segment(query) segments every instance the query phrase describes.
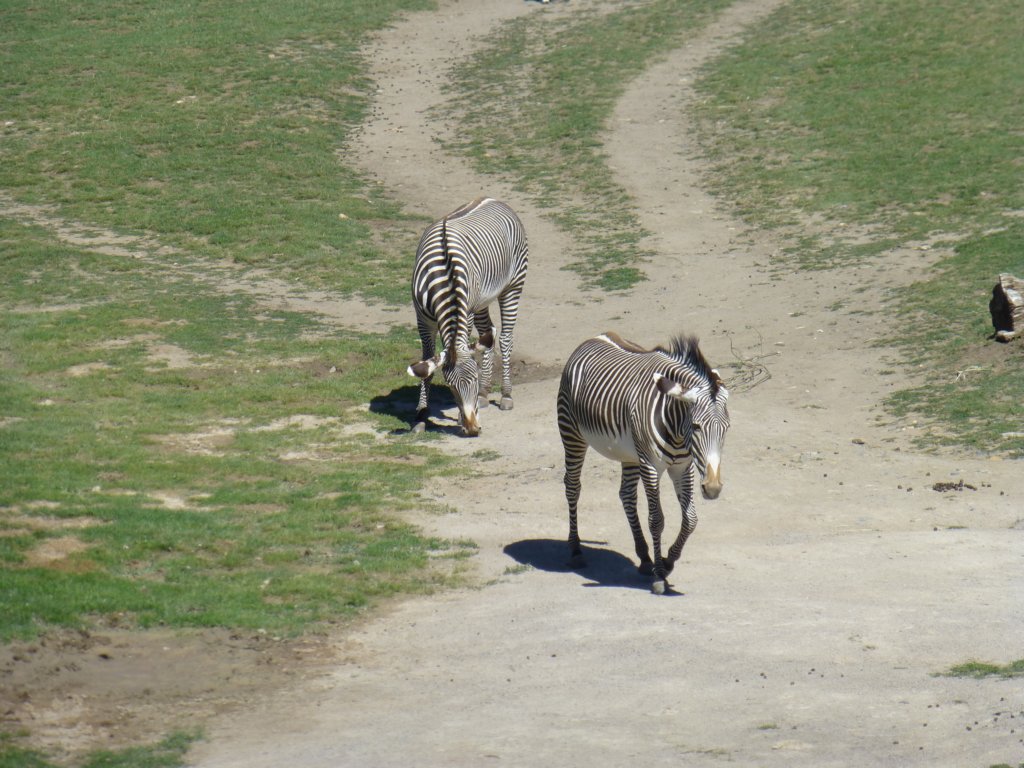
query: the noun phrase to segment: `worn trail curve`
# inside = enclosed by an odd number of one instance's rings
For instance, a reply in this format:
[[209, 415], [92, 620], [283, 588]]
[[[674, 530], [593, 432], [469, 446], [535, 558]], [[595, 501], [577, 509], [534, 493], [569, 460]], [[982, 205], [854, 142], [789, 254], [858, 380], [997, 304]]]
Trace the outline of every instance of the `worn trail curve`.
[[[647, 268], [651, 279], [626, 296], [591, 301], [561, 268], [566, 239], [531, 203], [440, 150], [435, 139], [454, 129], [427, 117], [456, 56], [467, 55], [502, 19], [549, 10], [531, 2], [444, 0], [437, 11], [413, 15], [382, 34], [371, 52], [378, 89], [375, 113], [352, 152], [413, 209], [436, 215], [482, 193], [505, 199], [521, 214], [531, 238], [531, 265], [515, 348], [534, 375], [515, 384], [515, 411], [485, 410], [481, 438], [445, 441], [453, 452], [500, 457], [478, 462], [481, 472], [428, 490], [450, 510], [415, 519], [429, 532], [480, 543], [474, 563], [482, 586], [404, 602], [338, 640], [340, 664], [218, 722], [190, 757], [201, 768], [319, 766], [652, 765], [862, 766], [1019, 763], [1024, 757], [1024, 692], [1018, 681], [955, 679], [934, 674], [972, 657], [1002, 661], [1020, 657], [1024, 625], [1024, 537], [1015, 500], [1024, 495], [1024, 474], [1000, 461], [915, 454], [899, 429], [877, 420], [878, 403], [895, 379], [878, 375], [887, 362], [873, 341], [883, 331], [884, 315], [830, 311], [839, 290], [901, 280], [901, 270], [863, 269], [782, 277], [767, 269], [778, 243], [745, 227], [699, 188], [703, 168], [686, 112], [699, 68], [777, 7], [780, 0], [744, 0], [635, 81], [607, 127], [609, 162], [636, 199], [657, 256]], [[617, 497], [618, 467], [592, 456], [585, 470], [579, 525], [591, 551], [586, 571], [566, 570], [566, 518], [554, 405], [559, 364], [582, 338], [609, 329], [651, 345], [683, 329], [699, 334], [713, 362], [732, 362], [734, 353], [762, 360], [771, 377], [734, 395], [721, 499], [697, 505], [702, 519], [672, 578], [678, 594], [656, 599], [631, 561], [632, 543]], [[939, 494], [930, 484], [965, 477], [978, 490]], [[568, 2], [550, 11], [571, 14], [581, 4]], [[877, 302], [874, 288], [857, 295]]]

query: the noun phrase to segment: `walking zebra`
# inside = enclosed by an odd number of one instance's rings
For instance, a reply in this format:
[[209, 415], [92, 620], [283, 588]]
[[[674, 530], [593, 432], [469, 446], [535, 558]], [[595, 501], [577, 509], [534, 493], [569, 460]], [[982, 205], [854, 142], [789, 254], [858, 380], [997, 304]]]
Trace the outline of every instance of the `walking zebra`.
[[[620, 497], [632, 532], [641, 572], [653, 574], [652, 591], [664, 594], [666, 580], [697, 522], [693, 495], [694, 463], [700, 475], [704, 498], [716, 499], [722, 488], [720, 465], [722, 446], [729, 424], [727, 405], [728, 393], [717, 371], [709, 366], [693, 337], [677, 337], [668, 348], [644, 349], [610, 332], [583, 342], [568, 359], [561, 378], [557, 403], [558, 424], [565, 455], [565, 489], [569, 510], [569, 542], [572, 568], [584, 567], [577, 526], [577, 508], [581, 471], [588, 446], [622, 464]], [[661, 552], [661, 536], [665, 524], [659, 497], [659, 478], [666, 469], [673, 482], [682, 511], [681, 531], [663, 559]], [[649, 509], [649, 523], [654, 555], [652, 560], [637, 516], [637, 483], [642, 478]]]
[[[422, 431], [429, 414], [429, 391], [433, 374], [439, 367], [458, 404], [463, 433], [471, 437], [480, 433], [477, 410], [488, 405], [493, 363], [492, 354], [495, 333], [488, 307], [497, 298], [501, 314], [500, 346], [502, 362], [501, 410], [513, 408], [510, 367], [513, 333], [528, 264], [527, 238], [521, 221], [506, 204], [490, 198], [479, 198], [447, 215], [425, 230], [418, 245], [412, 281], [412, 294], [424, 359], [408, 367], [408, 373], [421, 380], [414, 431]], [[470, 345], [471, 323], [476, 329], [480, 341], [474, 346]], [[473, 350], [482, 349], [482, 365], [478, 367]], [[440, 332], [441, 352], [435, 355], [435, 339]]]

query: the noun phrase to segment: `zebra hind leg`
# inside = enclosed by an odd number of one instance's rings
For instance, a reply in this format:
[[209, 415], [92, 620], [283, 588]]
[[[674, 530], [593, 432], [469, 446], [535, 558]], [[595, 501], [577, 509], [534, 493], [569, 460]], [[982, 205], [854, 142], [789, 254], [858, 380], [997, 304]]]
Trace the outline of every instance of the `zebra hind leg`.
[[502, 326], [499, 341], [500, 350], [502, 358], [502, 380], [500, 410], [512, 410], [513, 404], [511, 385], [511, 357], [513, 345], [513, 335], [518, 313], [518, 306], [522, 291], [521, 283], [506, 291], [499, 299]]
[[474, 322], [479, 338], [476, 348], [481, 351], [481, 361], [479, 377], [479, 392], [477, 404], [477, 409], [486, 408], [489, 404], [489, 396], [492, 386], [493, 354], [494, 339], [496, 330], [492, 324], [488, 308], [486, 307], [475, 314]]
[[581, 473], [586, 451], [586, 443], [580, 445], [570, 437], [563, 433], [562, 438], [565, 451], [565, 467], [564, 484], [569, 513], [569, 526], [568, 545], [570, 552], [569, 567], [575, 570], [584, 568], [586, 564], [582, 551], [577, 522], [577, 510], [581, 487]]

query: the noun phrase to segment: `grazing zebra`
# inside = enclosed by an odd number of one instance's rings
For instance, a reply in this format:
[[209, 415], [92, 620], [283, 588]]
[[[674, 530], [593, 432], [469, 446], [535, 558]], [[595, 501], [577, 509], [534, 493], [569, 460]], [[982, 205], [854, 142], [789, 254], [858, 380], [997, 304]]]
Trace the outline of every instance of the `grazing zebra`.
[[[729, 423], [727, 404], [728, 393], [717, 371], [710, 367], [693, 337], [677, 337], [668, 348], [644, 349], [610, 332], [583, 342], [568, 359], [561, 378], [557, 403], [557, 418], [565, 455], [565, 490], [569, 508], [569, 542], [572, 568], [584, 567], [577, 526], [581, 471], [588, 446], [622, 464], [620, 496], [633, 535], [641, 572], [653, 574], [652, 591], [664, 594], [666, 580], [697, 522], [693, 495], [694, 463], [700, 475], [704, 498], [716, 499], [722, 488], [720, 465], [722, 446]], [[682, 511], [681, 531], [663, 559], [661, 553], [661, 536], [665, 524], [659, 498], [659, 478], [666, 469], [673, 482]], [[652, 561], [637, 515], [637, 483], [642, 478], [647, 499], [654, 557]]]
[[[439, 367], [458, 404], [463, 434], [473, 437], [480, 432], [477, 410], [487, 405], [491, 386], [492, 354], [495, 333], [488, 307], [497, 298], [501, 313], [500, 349], [502, 358], [501, 410], [513, 408], [510, 367], [513, 333], [528, 264], [527, 238], [521, 221], [507, 205], [491, 198], [479, 198], [447, 215], [425, 230], [418, 245], [412, 281], [412, 294], [424, 359], [408, 367], [408, 373], [421, 380], [414, 431], [422, 431], [429, 414], [429, 389], [433, 374]], [[480, 341], [474, 346], [470, 345], [471, 323], [476, 328]], [[482, 349], [482, 364], [478, 369], [473, 350]], [[435, 338], [440, 333], [441, 352], [435, 355]]]

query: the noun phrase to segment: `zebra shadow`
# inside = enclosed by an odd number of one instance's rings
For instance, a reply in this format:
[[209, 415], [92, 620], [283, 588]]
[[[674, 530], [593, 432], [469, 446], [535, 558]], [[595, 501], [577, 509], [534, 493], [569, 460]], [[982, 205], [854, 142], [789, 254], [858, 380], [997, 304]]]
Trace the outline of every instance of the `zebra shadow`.
[[[388, 434], [395, 436], [409, 433], [415, 417], [419, 395], [419, 384], [410, 384], [393, 389], [389, 393], [376, 396], [369, 401], [369, 412], [391, 416], [405, 423], [406, 426], [393, 429]], [[448, 419], [440, 413], [444, 410], [457, 408], [455, 401], [448, 387], [432, 386], [430, 407], [431, 412], [428, 422], [428, 431], [445, 434], [461, 435], [461, 429], [456, 421]]]
[[528, 539], [511, 543], [504, 547], [504, 552], [518, 562], [536, 569], [549, 572], [576, 573], [584, 579], [583, 587], [609, 587], [639, 589], [649, 591], [651, 583], [650, 577], [639, 573], [635, 561], [605, 546], [606, 542], [584, 541], [583, 554], [587, 564], [582, 568], [574, 571], [568, 563], [569, 555], [565, 540], [539, 539]]

